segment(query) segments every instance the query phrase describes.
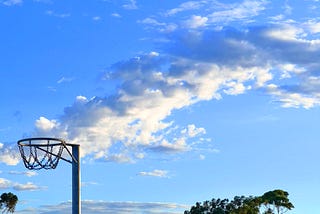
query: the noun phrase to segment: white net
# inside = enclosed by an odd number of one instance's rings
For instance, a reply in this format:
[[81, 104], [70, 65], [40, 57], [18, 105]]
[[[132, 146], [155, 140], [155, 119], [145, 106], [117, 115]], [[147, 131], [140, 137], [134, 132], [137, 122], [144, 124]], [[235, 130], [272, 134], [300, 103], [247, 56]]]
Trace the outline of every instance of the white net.
[[63, 141], [59, 139], [49, 138], [31, 138], [29, 139], [25, 139], [18, 141], [19, 148], [25, 167], [31, 170], [48, 169], [55, 169], [57, 166], [61, 157], [64, 147]]

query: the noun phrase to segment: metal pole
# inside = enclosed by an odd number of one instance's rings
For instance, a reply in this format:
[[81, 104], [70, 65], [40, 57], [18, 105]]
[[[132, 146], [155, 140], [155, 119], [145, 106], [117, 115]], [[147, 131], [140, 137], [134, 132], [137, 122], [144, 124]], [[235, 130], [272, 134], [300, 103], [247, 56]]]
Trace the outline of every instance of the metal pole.
[[72, 214], [81, 214], [81, 208], [80, 189], [80, 162], [79, 149], [79, 145], [72, 145], [72, 154], [74, 158], [72, 161]]

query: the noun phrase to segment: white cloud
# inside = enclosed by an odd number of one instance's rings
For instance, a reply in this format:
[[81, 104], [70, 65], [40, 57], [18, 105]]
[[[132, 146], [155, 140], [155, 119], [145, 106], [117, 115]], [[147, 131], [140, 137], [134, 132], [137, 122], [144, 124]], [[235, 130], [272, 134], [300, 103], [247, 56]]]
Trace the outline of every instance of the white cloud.
[[[289, 73], [290, 76], [290, 73], [297, 74], [301, 74], [306, 71], [306, 69], [302, 67], [297, 66], [299, 65], [291, 64], [281, 64], [283, 65], [279, 65], [279, 69], [285, 72], [285, 73]], [[289, 78], [292, 76], [287, 77]]]
[[48, 119], [44, 117], [40, 117], [37, 121], [36, 119], [35, 125], [38, 130], [42, 132], [46, 132], [50, 131], [56, 127], [58, 126], [57, 121], [55, 120], [48, 120]]
[[20, 157], [19, 153], [17, 149], [16, 145], [6, 145], [2, 143], [0, 143], [0, 162], [2, 162], [8, 165], [17, 165], [19, 163]]
[[28, 177], [32, 177], [37, 175], [37, 172], [33, 171], [26, 171], [22, 172], [16, 171], [10, 171], [9, 174], [20, 175], [24, 175]]
[[54, 92], [58, 91], [57, 90], [55, 87], [49, 86], [47, 87], [49, 91]]
[[293, 8], [289, 5], [289, 1], [287, 0], [285, 1], [285, 5], [283, 7], [285, 14], [290, 15], [292, 12]]
[[[145, 203], [141, 202], [114, 202], [100, 201], [86, 200], [82, 200], [82, 212], [88, 214], [110, 213], [115, 214], [137, 213], [152, 214], [158, 213], [175, 214], [179, 214], [186, 210], [191, 207], [187, 205], [178, 204], [174, 203], [154, 202]], [[65, 202], [55, 205], [47, 205], [32, 209], [17, 210], [17, 213], [31, 214], [36, 213], [66, 214], [70, 213], [71, 209], [71, 202]]]
[[209, 16], [209, 21], [212, 22], [216, 23], [217, 22], [221, 22], [225, 24], [232, 21], [237, 21], [250, 19], [253, 17], [258, 16], [261, 11], [265, 10], [265, 5], [269, 2], [265, 1], [256, 1], [246, 0], [240, 3], [229, 4], [225, 4], [223, 9], [218, 11], [212, 12]]
[[81, 182], [81, 187], [85, 187], [93, 185], [98, 185], [98, 183], [96, 182], [91, 182], [93, 181], [89, 182]]
[[[111, 81], [115, 80], [119, 83], [117, 92], [107, 97], [95, 97], [88, 99], [83, 96], [78, 96], [73, 104], [65, 109], [64, 114], [59, 118], [53, 120], [41, 117], [36, 122], [36, 127], [39, 135], [45, 132], [53, 136], [65, 138], [69, 143], [77, 143], [81, 145], [82, 156], [108, 161], [125, 162], [133, 162], [137, 159], [147, 157], [150, 151], [162, 154], [195, 151], [196, 144], [205, 133], [205, 128], [197, 128], [194, 124], [184, 130], [168, 119], [175, 112], [199, 102], [222, 98], [227, 95], [240, 95], [252, 90], [266, 91], [285, 107], [299, 107], [310, 108], [319, 105], [319, 94], [320, 82], [318, 78], [320, 49], [320, 41], [308, 39], [308, 26], [304, 23], [271, 24], [264, 26], [245, 26], [246, 22], [239, 29], [229, 28], [222, 28], [218, 30], [210, 24], [214, 22], [225, 22], [240, 20], [248, 20], [265, 10], [266, 1], [244, 1], [240, 3], [228, 4], [220, 4], [215, 10], [210, 7], [205, 11], [212, 16], [205, 15], [193, 16], [195, 23], [194, 27], [203, 25], [207, 27], [189, 29], [177, 28], [173, 31], [168, 33], [169, 42], [159, 44], [159, 53], [153, 52], [115, 63], [109, 68], [104, 77], [103, 81]], [[188, 10], [200, 8], [207, 5], [205, 1], [199, 2], [189, 2], [169, 11], [167, 15], [171, 15]], [[140, 23], [164, 29], [168, 24], [155, 15], [142, 20]]]
[[157, 52], [153, 51], [149, 53], [149, 56], [158, 57], [160, 54]]
[[204, 155], [200, 154], [199, 157], [200, 160], [203, 160], [207, 157]]
[[47, 187], [40, 187], [36, 185], [31, 182], [28, 182], [24, 184], [19, 183], [8, 180], [4, 178], [0, 178], [0, 189], [9, 189], [11, 188], [17, 191], [33, 191], [45, 189]]
[[185, 21], [184, 23], [186, 28], [189, 28], [193, 29], [206, 26], [206, 24], [208, 20], [208, 18], [206, 17], [199, 16], [193, 15], [190, 20]]
[[[57, 82], [59, 84], [67, 82], [69, 82], [73, 81], [74, 78], [70, 77], [64, 77], [60, 78]], [[94, 16], [93, 20], [95, 18]]]
[[226, 87], [227, 85], [228, 89], [224, 90], [224, 93], [231, 95], [243, 94], [248, 88], [250, 89], [250, 87], [247, 88], [242, 84], [244, 83], [239, 83], [236, 81], [231, 81], [227, 83], [226, 82]]
[[[133, 66], [132, 68], [128, 67], [128, 73], [122, 71], [118, 73], [113, 73], [115, 79], [117, 75], [124, 75], [127, 79], [122, 88], [119, 92], [119, 96], [115, 99], [94, 98], [88, 101], [85, 97], [79, 96], [75, 102], [71, 107], [66, 108], [65, 114], [58, 123], [54, 120], [49, 120], [45, 118], [41, 118], [36, 122], [39, 132], [51, 130], [54, 135], [63, 136], [70, 142], [81, 144], [81, 150], [83, 155], [90, 154], [94, 154], [94, 157], [103, 159], [108, 161], [127, 162], [131, 162], [132, 155], [136, 158], [141, 157], [140, 153], [139, 148], [150, 148], [177, 152], [186, 151], [190, 149], [187, 143], [187, 138], [178, 137], [170, 143], [159, 133], [169, 128], [172, 123], [161, 121], [168, 116], [174, 108], [178, 109], [184, 106], [192, 103], [189, 92], [178, 84], [179, 80], [167, 79], [160, 71], [152, 69], [153, 63], [158, 63], [161, 58], [159, 54], [155, 52], [151, 53], [136, 59], [133, 64], [125, 62], [122, 66]], [[149, 72], [137, 74], [134, 70], [135, 65], [151, 67]], [[116, 147], [118, 141], [122, 143], [121, 151], [117, 151], [110, 154], [109, 150]], [[96, 142], [94, 145], [90, 142]]]
[[[206, 30], [201, 33], [192, 31], [170, 36], [175, 39], [169, 56], [153, 52], [114, 64], [106, 75], [109, 80], [120, 80], [121, 84], [117, 93], [108, 97], [95, 97], [91, 99], [78, 95], [74, 104], [66, 108], [63, 116], [56, 120], [41, 118], [35, 123], [40, 132], [47, 131], [58, 137], [66, 138], [68, 142], [81, 144], [82, 156], [89, 155], [93, 158], [107, 161], [126, 162], [131, 162], [140, 157], [146, 157], [145, 151], [151, 151], [161, 153], [174, 153], [192, 151], [196, 145], [191, 143], [194, 137], [201, 138], [205, 133], [205, 129], [199, 129], [193, 125], [184, 131], [180, 129], [167, 134], [169, 130], [174, 130], [175, 124], [165, 120], [175, 111], [205, 100], [220, 99], [225, 95], [237, 95], [245, 93], [249, 90], [265, 89], [286, 107], [301, 107], [310, 108], [319, 104], [316, 92], [319, 83], [313, 79], [304, 80], [313, 86], [308, 88], [306, 84], [300, 84], [300, 88], [304, 90], [304, 94], [283, 88], [271, 87], [273, 81], [288, 78], [293, 75], [298, 76], [312, 71], [307, 66], [315, 70], [319, 67], [316, 55], [318, 44], [304, 39], [295, 38], [300, 32], [293, 24], [285, 28], [289, 39], [280, 39], [278, 34], [270, 33], [283, 28], [276, 26], [260, 28], [250, 28], [243, 30], [228, 29], [228, 34], [224, 31]], [[148, 20], [149, 23], [158, 24], [152, 20]], [[136, 154], [145, 154], [140, 156]]]
[[122, 16], [120, 14], [116, 13], [112, 13], [111, 16], [117, 18], [121, 18]]
[[155, 170], [147, 172], [143, 171], [144, 172], [139, 172], [138, 175], [142, 176], [146, 176], [157, 177], [168, 178], [168, 171], [164, 170], [160, 170], [156, 169]]
[[151, 18], [149, 17], [142, 20], [138, 20], [138, 23], [146, 25], [146, 28], [149, 29], [154, 29], [160, 32], [161, 33], [166, 33], [164, 34], [170, 33], [176, 30], [178, 26], [178, 25], [174, 23], [170, 23], [162, 22], [159, 21], [154, 18]]
[[193, 10], [201, 8], [201, 6], [205, 4], [206, 1], [189, 1], [182, 3], [179, 7], [172, 9], [171, 9], [165, 13], [169, 16], [174, 15], [178, 13], [190, 10]]
[[128, 0], [129, 2], [128, 3], [123, 5], [123, 8], [129, 10], [133, 10], [138, 9], [137, 3], [136, 0]]
[[161, 26], [165, 25], [165, 23], [158, 22], [156, 19], [148, 17], [149, 18], [146, 18], [140, 21], [137, 22], [139, 23], [146, 24], [150, 25]]
[[181, 137], [179, 138], [175, 138], [171, 140], [173, 142], [169, 142], [165, 139], [162, 140], [162, 142], [150, 147], [151, 150], [156, 152], [165, 153], [176, 153], [185, 152], [191, 150], [191, 147], [186, 143], [186, 139], [185, 137]]
[[[38, 131], [51, 130], [54, 135], [66, 138], [68, 142], [81, 144], [82, 155], [93, 155], [93, 157], [108, 161], [125, 162], [134, 162], [137, 153], [141, 153], [141, 149], [162, 153], [172, 153], [185, 152], [193, 149], [188, 142], [190, 138], [199, 137], [205, 133], [204, 128], [197, 128], [193, 125], [189, 126], [186, 132], [187, 134], [176, 132], [175, 136], [166, 135], [165, 131], [174, 127], [172, 123], [164, 121], [174, 109], [180, 109], [200, 101], [220, 98], [219, 88], [236, 88], [228, 83], [234, 79], [240, 84], [255, 78], [263, 85], [260, 75], [265, 75], [264, 68], [255, 67], [245, 69], [240, 67], [232, 69], [209, 63], [196, 63], [192, 60], [177, 60], [171, 66], [172, 71], [166, 72], [159, 70], [163, 59], [160, 54], [150, 53], [115, 65], [113, 72], [108, 74], [109, 78], [120, 78], [124, 81], [117, 96], [105, 98], [96, 97], [90, 100], [79, 95], [73, 105], [65, 109], [65, 113], [59, 121], [40, 118], [37, 122]], [[119, 148], [116, 152], [113, 148]], [[119, 141], [122, 146], [118, 147]]]
[[[179, 28], [196, 29], [205, 27], [215, 29], [217, 30], [223, 28], [223, 26], [229, 26], [229, 22], [240, 22], [243, 24], [253, 22], [253, 18], [261, 14], [266, 9], [266, 5], [269, 4], [269, 1], [263, 0], [258, 1], [258, 0], [253, 1], [245, 0], [241, 2], [229, 3], [221, 3], [218, 1], [187, 1], [172, 9], [168, 10], [164, 13], [162, 17], [155, 17], [153, 14], [153, 18], [146, 18], [145, 21], [148, 21], [150, 25], [152, 23], [154, 27], [158, 27], [157, 31], [164, 33], [170, 33], [174, 31]], [[171, 16], [178, 14], [176, 13], [181, 13], [189, 11], [183, 15], [183, 21], [178, 19], [176, 22], [172, 22]], [[166, 25], [166, 30], [162, 27]], [[149, 22], [152, 20], [154, 22]]]
[[22, 184], [18, 183], [13, 184], [12, 188], [17, 191], [34, 191], [46, 189], [46, 187], [40, 187], [36, 185], [31, 182], [27, 182], [26, 184]]
[[21, 0], [5, 0], [7, 1], [2, 1], [2, 4], [6, 6], [11, 6], [20, 5], [24, 2]]
[[44, 13], [47, 15], [56, 17], [61, 18], [66, 18], [72, 16], [68, 13], [57, 13], [51, 10], [48, 10]]
[[94, 21], [98, 21], [101, 20], [101, 17], [99, 16], [96, 16], [92, 17], [93, 22]]
[[276, 22], [280, 21], [284, 19], [284, 15], [282, 14], [278, 14], [280, 15], [273, 16], [269, 18], [273, 21], [277, 21]]
[[119, 154], [115, 154], [105, 155], [107, 156], [103, 159], [106, 161], [108, 161], [120, 163], [132, 163], [134, 162], [130, 156], [125, 154], [126, 153], [121, 153]]
[[0, 178], [0, 189], [7, 189], [11, 187], [12, 186], [12, 182], [6, 179], [2, 178]]
[[299, 28], [292, 25], [281, 25], [283, 26], [278, 26], [278, 28], [272, 28], [267, 31], [266, 30], [266, 35], [275, 39], [283, 40], [288, 41], [295, 41], [302, 37], [300, 36], [303, 35], [304, 32], [302, 28]]
[[189, 124], [191, 125], [188, 125], [187, 129], [182, 130], [182, 131], [180, 132], [184, 134], [185, 132], [188, 136], [189, 137], [194, 137], [201, 134], [205, 134], [206, 132], [204, 128], [198, 128], [193, 124]]
[[164, 33], [171, 33], [175, 31], [178, 27], [178, 25], [174, 23], [171, 23], [167, 24], [159, 29], [159, 32]]
[[305, 23], [304, 24], [309, 31], [313, 34], [315, 34], [320, 33], [320, 22], [316, 20], [309, 20]]
[[282, 106], [286, 108], [297, 108], [302, 107], [307, 109], [311, 108], [320, 104], [320, 96], [316, 97], [311, 96], [306, 94], [288, 92], [284, 90], [282, 90], [277, 86], [273, 84], [269, 84], [271, 85], [268, 85], [268, 89], [269, 93], [275, 96], [277, 100], [281, 102]]

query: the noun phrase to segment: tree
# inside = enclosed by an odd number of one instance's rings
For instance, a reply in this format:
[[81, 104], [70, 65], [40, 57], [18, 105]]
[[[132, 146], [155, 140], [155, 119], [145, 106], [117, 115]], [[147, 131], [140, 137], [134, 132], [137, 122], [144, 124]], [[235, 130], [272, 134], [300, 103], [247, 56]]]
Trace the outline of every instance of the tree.
[[267, 209], [266, 214], [270, 213], [274, 213], [274, 210], [276, 210], [277, 214], [281, 214], [286, 212], [291, 209], [294, 208], [293, 204], [289, 201], [288, 196], [289, 195], [288, 192], [281, 190], [277, 189], [277, 190], [270, 191], [263, 194], [260, 198], [261, 198], [261, 202]]
[[2, 213], [9, 213], [9, 212], [13, 213], [15, 211], [15, 207], [18, 201], [18, 197], [14, 194], [10, 192], [8, 193], [3, 193], [0, 197], [0, 209], [3, 209]]
[[[251, 196], [247, 197], [243, 196], [235, 196], [233, 200], [229, 201], [228, 199], [213, 199], [210, 201], [204, 201], [203, 203], [197, 202], [196, 205], [191, 207], [190, 211], [185, 211], [184, 214], [260, 214], [262, 210], [262, 214], [275, 214], [275, 210], [278, 214], [282, 214], [285, 212], [294, 208], [293, 204], [289, 201], [288, 197], [288, 193], [282, 190], [275, 190], [264, 193], [262, 196], [255, 197]], [[265, 208], [265, 211], [262, 209]]]
[[233, 200], [230, 203], [231, 207], [231, 214], [255, 214], [259, 213], [259, 205], [260, 207], [259, 199], [256, 197], [248, 196], [250, 197], [240, 196], [242, 197], [236, 196], [235, 196]]
[[227, 199], [213, 199], [210, 201], [206, 201], [202, 204], [198, 202], [197, 201], [196, 205], [191, 207], [190, 211], [186, 211], [183, 213], [188, 214], [258, 214], [259, 212], [259, 206], [256, 201], [255, 198], [251, 197], [240, 196], [236, 196], [231, 202]]

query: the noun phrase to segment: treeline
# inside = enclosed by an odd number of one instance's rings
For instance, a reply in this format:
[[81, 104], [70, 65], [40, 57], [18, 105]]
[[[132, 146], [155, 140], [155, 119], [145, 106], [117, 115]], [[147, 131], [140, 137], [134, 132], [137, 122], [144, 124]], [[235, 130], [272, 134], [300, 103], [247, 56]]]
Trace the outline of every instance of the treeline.
[[233, 200], [225, 199], [212, 199], [211, 201], [197, 202], [189, 211], [185, 211], [184, 214], [282, 214], [294, 208], [294, 205], [289, 201], [288, 196], [288, 192], [282, 190], [276, 189], [278, 190], [269, 191], [265, 193], [261, 196], [251, 196], [247, 197], [243, 196], [235, 196]]

